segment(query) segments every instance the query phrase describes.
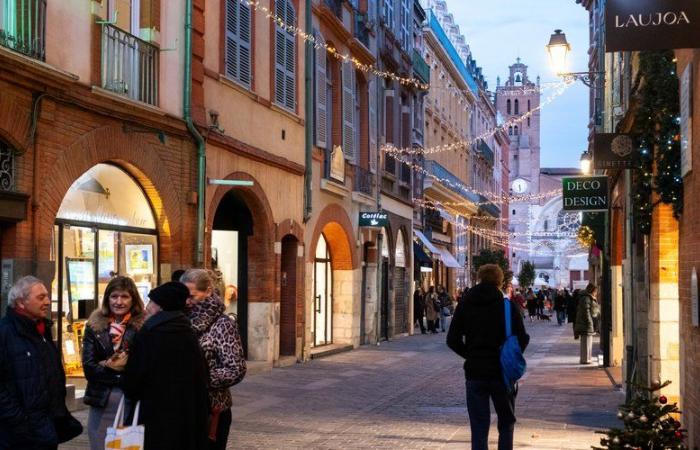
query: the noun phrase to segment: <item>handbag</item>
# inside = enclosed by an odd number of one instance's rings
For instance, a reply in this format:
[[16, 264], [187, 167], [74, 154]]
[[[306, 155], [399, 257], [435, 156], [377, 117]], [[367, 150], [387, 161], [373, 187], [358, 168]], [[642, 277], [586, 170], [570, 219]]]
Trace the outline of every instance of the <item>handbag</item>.
[[136, 403], [132, 422], [131, 426], [124, 426], [123, 421], [124, 421], [125, 397], [122, 395], [114, 421], [113, 426], [107, 428], [105, 443], [105, 449], [130, 450], [144, 450], [144, 441], [145, 427], [138, 424], [140, 401]]
[[517, 382], [524, 374], [526, 370], [526, 362], [522, 354], [522, 351], [517, 336], [512, 336], [511, 310], [511, 306], [508, 299], [504, 299], [505, 313], [505, 323], [506, 339], [500, 350], [500, 363], [502, 371], [503, 380], [507, 389], [508, 393], [513, 393], [516, 389]]

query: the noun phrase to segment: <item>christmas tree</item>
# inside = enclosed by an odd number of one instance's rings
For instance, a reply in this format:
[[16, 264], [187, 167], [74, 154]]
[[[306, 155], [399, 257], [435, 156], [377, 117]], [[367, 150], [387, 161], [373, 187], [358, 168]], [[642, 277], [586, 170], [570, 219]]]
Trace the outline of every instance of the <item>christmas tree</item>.
[[656, 396], [659, 391], [669, 385], [670, 381], [664, 383], [656, 382], [650, 387], [637, 386], [636, 394], [630, 402], [620, 407], [617, 417], [624, 422], [624, 428], [615, 428], [599, 433], [607, 435], [601, 441], [601, 447], [592, 447], [597, 450], [609, 449], [614, 450], [620, 449], [649, 450], [682, 449], [688, 448], [683, 444], [687, 431], [681, 428], [681, 424], [676, 418], [681, 413], [676, 404], [669, 404], [667, 398], [662, 395]]

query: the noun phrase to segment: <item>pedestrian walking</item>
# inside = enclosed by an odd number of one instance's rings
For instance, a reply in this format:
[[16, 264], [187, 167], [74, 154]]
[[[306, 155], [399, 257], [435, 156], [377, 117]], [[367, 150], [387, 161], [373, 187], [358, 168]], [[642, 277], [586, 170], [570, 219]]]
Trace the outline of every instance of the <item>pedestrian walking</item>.
[[[90, 406], [88, 418], [88, 434], [91, 450], [104, 450], [107, 427], [112, 426], [123, 394], [122, 387], [122, 374], [128, 360], [128, 354], [135, 335], [144, 322], [144, 305], [133, 279], [122, 276], [118, 276], [110, 280], [105, 290], [100, 308], [94, 311], [89, 318], [84, 333], [82, 353], [82, 362], [87, 384], [83, 402]], [[126, 409], [130, 409], [130, 402]]]
[[414, 326], [416, 321], [417, 321], [421, 331], [421, 334], [426, 334], [426, 328], [423, 322], [424, 321], [425, 307], [425, 295], [422, 288], [417, 287], [413, 295], [414, 319]]
[[64, 371], [57, 348], [55, 347], [51, 331], [52, 323], [48, 319], [51, 303], [48, 291], [41, 280], [33, 276], [26, 276], [19, 279], [9, 290], [6, 314], [0, 321], [0, 450], [42, 450], [57, 449], [58, 445], [75, 437], [82, 432], [82, 426], [67, 410], [65, 402], [66, 392]]
[[545, 297], [543, 292], [541, 288], [537, 293], [536, 298], [536, 313], [537, 317], [541, 319], [543, 315], [544, 317]]
[[587, 364], [591, 363], [592, 357], [592, 337], [594, 333], [594, 327], [593, 320], [599, 313], [598, 304], [594, 297], [597, 290], [595, 284], [589, 283], [585, 290], [581, 291], [578, 296], [576, 320], [574, 329], [575, 333], [575, 338], [580, 338], [580, 364]]
[[438, 294], [439, 316], [441, 331], [446, 332], [449, 328], [448, 321], [452, 314], [452, 312], [450, 308], [452, 301], [449, 295], [443, 286], [438, 287]]
[[558, 326], [563, 326], [566, 320], [566, 298], [562, 290], [557, 290], [554, 299], [554, 309], [556, 313]]
[[426, 317], [428, 328], [428, 332], [433, 333], [437, 333], [437, 320], [439, 313], [440, 309], [438, 303], [437, 292], [436, 294], [434, 286], [430, 286], [428, 293], [426, 297]]
[[196, 333], [207, 362], [209, 371], [209, 449], [225, 450], [232, 421], [232, 400], [230, 388], [242, 381], [246, 373], [246, 363], [237, 324], [233, 319], [224, 313], [225, 307], [215, 290], [215, 280], [206, 269], [190, 269], [180, 279], [187, 287], [190, 294], [188, 301], [187, 315]]
[[575, 323], [576, 313], [577, 309], [576, 296], [571, 294], [567, 288], [564, 291], [566, 307], [567, 321], [569, 323]]
[[123, 389], [127, 397], [140, 402], [140, 420], [145, 428], [145, 449], [190, 450], [208, 450], [208, 403], [207, 388], [208, 378], [206, 361], [190, 322], [183, 312], [190, 294], [186, 286], [178, 282], [168, 282], [150, 291], [149, 295], [150, 301], [146, 307], [147, 318], [141, 329], [134, 337], [123, 378]]
[[[472, 437], [472, 450], [488, 450], [488, 438], [490, 423], [490, 401], [493, 402], [498, 418], [499, 450], [512, 450], [515, 420], [515, 392], [509, 392], [504, 381], [500, 364], [500, 349], [506, 339], [505, 325], [504, 296], [501, 290], [504, 276], [500, 266], [493, 264], [485, 264], [479, 269], [478, 276], [480, 283], [473, 287], [462, 301], [457, 306], [447, 338], [447, 345], [456, 353], [465, 359], [464, 370], [466, 381], [466, 399]], [[529, 337], [525, 330], [522, 317], [517, 306], [510, 301], [512, 334], [516, 336], [523, 352], [529, 342]]]
[[532, 322], [535, 317], [537, 317], [537, 300], [532, 290], [533, 289], [529, 289], [526, 296], [526, 301], [528, 312], [530, 322]]

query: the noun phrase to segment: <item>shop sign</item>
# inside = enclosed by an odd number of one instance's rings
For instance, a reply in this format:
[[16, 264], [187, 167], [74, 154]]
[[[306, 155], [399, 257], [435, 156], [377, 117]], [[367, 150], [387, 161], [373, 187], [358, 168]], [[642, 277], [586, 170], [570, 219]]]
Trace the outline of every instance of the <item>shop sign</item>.
[[680, 80], [680, 112], [681, 120], [680, 124], [681, 146], [681, 176], [683, 177], [689, 173], [692, 169], [692, 101], [692, 70], [693, 64], [688, 64], [682, 74]]
[[388, 213], [380, 212], [360, 212], [359, 217], [359, 227], [375, 227], [379, 228], [388, 226], [389, 224]]
[[603, 211], [608, 209], [608, 180], [607, 176], [587, 176], [585, 177], [567, 177], [563, 178], [563, 209], [567, 211]]
[[608, 0], [606, 6], [606, 24], [605, 43], [607, 52], [696, 48], [700, 47], [700, 2], [696, 0]]
[[691, 280], [691, 309], [692, 319], [691, 317], [693, 327], [700, 327], [700, 310], [698, 296], [698, 283], [697, 274], [695, 266], [692, 271]]
[[331, 153], [330, 176], [331, 179], [344, 183], [345, 177], [345, 160], [342, 148], [339, 146], [335, 146]]
[[633, 137], [627, 134], [609, 133], [599, 133], [594, 136], [593, 157], [594, 169], [628, 169], [634, 167], [633, 153], [635, 146]]

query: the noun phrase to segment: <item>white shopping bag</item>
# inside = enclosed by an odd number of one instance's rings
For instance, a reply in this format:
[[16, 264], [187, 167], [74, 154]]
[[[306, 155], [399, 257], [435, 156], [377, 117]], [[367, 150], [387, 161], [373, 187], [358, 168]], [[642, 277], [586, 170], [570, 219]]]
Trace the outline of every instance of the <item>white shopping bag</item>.
[[124, 426], [123, 422], [125, 405], [124, 407], [125, 399], [123, 395], [118, 407], [113, 426], [107, 428], [105, 443], [105, 449], [130, 450], [144, 450], [144, 438], [145, 428], [141, 425], [137, 425], [139, 415], [140, 401], [136, 405], [133, 420], [131, 426]]

